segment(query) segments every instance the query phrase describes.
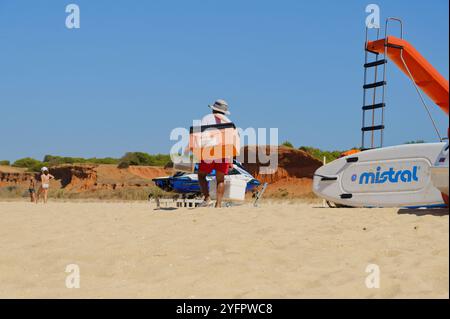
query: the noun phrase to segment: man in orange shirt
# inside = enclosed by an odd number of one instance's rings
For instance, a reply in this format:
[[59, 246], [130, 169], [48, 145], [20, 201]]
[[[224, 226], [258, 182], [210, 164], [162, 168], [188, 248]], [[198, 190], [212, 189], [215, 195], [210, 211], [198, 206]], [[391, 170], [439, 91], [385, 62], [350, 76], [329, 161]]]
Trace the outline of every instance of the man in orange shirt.
[[[211, 162], [206, 162], [202, 160], [199, 165], [198, 174], [198, 179], [201, 191], [204, 196], [204, 200], [199, 207], [206, 207], [210, 205], [210, 197], [206, 178], [214, 169], [215, 173], [217, 186], [216, 190], [217, 194], [216, 204], [215, 207], [220, 209], [225, 188], [224, 182], [224, 178], [232, 164], [232, 159], [227, 158], [223, 158], [219, 160], [214, 160]], [[226, 123], [231, 123], [230, 119], [226, 115], [231, 114], [228, 110], [228, 105], [226, 101], [219, 99], [213, 105], [209, 105], [213, 113], [207, 115], [202, 119], [201, 124], [202, 126]]]

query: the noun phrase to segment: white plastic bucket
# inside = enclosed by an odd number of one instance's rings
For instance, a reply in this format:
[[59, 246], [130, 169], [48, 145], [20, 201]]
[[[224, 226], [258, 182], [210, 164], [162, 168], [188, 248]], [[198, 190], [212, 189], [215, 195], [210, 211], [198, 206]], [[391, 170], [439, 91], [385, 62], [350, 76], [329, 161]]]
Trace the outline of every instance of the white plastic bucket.
[[[225, 187], [223, 200], [238, 201], [245, 201], [245, 194], [246, 190], [247, 182], [243, 180], [238, 180], [236, 179], [228, 180], [227, 179], [223, 182], [225, 183]], [[215, 179], [210, 181], [209, 186], [209, 192], [212, 199], [216, 199], [217, 198], [216, 194], [217, 184]]]

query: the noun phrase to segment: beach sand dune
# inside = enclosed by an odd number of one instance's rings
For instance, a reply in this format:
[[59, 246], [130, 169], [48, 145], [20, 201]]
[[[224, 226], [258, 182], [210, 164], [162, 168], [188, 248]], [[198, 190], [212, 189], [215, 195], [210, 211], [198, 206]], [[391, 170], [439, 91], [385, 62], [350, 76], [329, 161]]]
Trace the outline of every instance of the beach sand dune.
[[[350, 209], [326, 209], [314, 204], [294, 203], [262, 203], [261, 207], [242, 206], [220, 209], [176, 209], [154, 210], [150, 203], [51, 202], [46, 206], [20, 202], [0, 202], [0, 297], [57, 298], [274, 298], [449, 298], [449, 223], [448, 210]], [[80, 289], [66, 289], [66, 266], [70, 264], [77, 264], [80, 270]], [[380, 287], [369, 289], [366, 285], [366, 267], [371, 264], [378, 265], [380, 273]]]

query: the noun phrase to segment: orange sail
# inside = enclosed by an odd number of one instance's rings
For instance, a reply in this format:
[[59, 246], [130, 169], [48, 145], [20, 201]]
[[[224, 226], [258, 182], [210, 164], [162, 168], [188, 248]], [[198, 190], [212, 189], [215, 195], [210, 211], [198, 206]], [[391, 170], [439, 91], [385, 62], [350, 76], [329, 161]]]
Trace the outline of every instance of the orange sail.
[[432, 100], [448, 115], [449, 113], [449, 82], [407, 41], [391, 36], [386, 39], [381, 39], [376, 41], [372, 41], [367, 44], [367, 49], [370, 51], [384, 54], [385, 50], [385, 43], [387, 48], [387, 56], [409, 77], [411, 77], [402, 60], [401, 52], [403, 51], [403, 59], [415, 82], [422, 90]]

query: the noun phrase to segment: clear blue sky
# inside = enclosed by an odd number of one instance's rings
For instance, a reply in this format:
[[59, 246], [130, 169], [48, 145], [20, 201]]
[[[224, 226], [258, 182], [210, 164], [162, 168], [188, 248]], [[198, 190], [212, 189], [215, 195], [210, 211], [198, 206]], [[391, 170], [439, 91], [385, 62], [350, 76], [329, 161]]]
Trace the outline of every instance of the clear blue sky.
[[[0, 0], [0, 159], [14, 160], [28, 156], [40, 159], [46, 154], [89, 157], [120, 156], [127, 151], [168, 152], [172, 142], [168, 139], [171, 129], [178, 126], [189, 126], [192, 118], [199, 118], [207, 112], [207, 104], [219, 97], [229, 101], [233, 120], [241, 127], [279, 127], [280, 142], [288, 140], [297, 146], [310, 145], [326, 149], [344, 149], [360, 145], [365, 7], [371, 1], [299, 1], [233, 0], [145, 1], [103, 0], [43, 1]], [[448, 0], [404, 1], [372, 1], [380, 5], [382, 18], [397, 16], [404, 19], [406, 37], [448, 80], [449, 36]], [[391, 64], [388, 75], [386, 144], [392, 145], [415, 139], [437, 140], [410, 81]], [[81, 8], [81, 30], [68, 30], [65, 26], [65, 6], [73, 1]], [[448, 118], [430, 102], [435, 117], [442, 132], [447, 132]]]

